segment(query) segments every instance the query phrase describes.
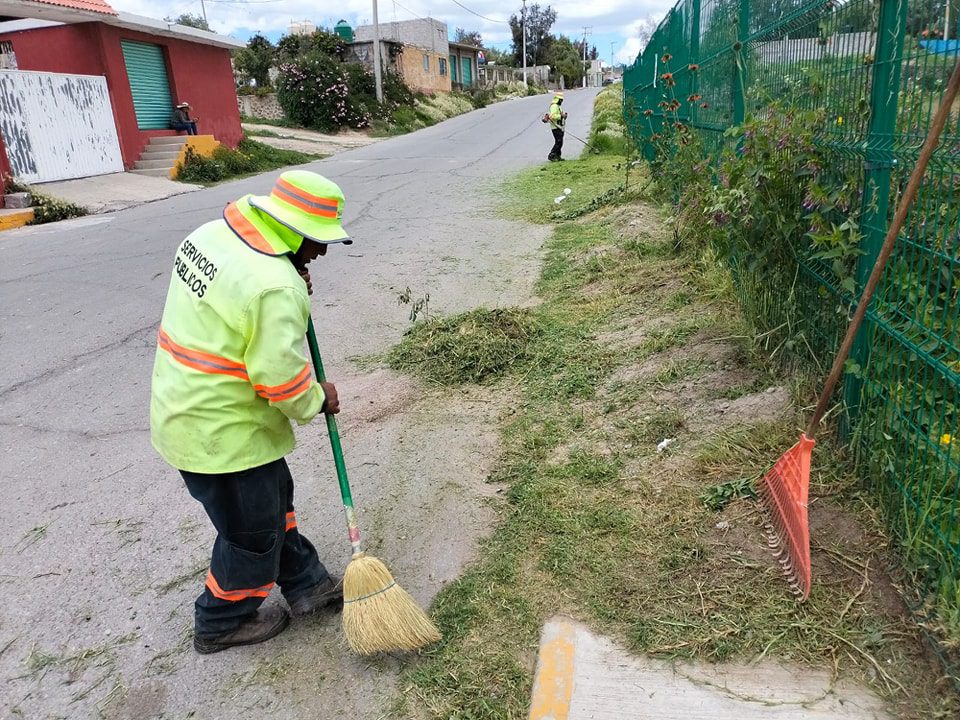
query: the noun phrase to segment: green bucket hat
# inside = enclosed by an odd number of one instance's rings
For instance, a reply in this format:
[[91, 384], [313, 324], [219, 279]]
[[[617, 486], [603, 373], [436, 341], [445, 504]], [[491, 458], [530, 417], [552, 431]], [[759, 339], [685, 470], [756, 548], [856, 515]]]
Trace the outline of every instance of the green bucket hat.
[[341, 225], [344, 202], [343, 192], [337, 184], [317, 173], [301, 170], [294, 170], [280, 174], [269, 196], [250, 196], [249, 204], [308, 240], [324, 244], [338, 243], [351, 244], [351, 240]]

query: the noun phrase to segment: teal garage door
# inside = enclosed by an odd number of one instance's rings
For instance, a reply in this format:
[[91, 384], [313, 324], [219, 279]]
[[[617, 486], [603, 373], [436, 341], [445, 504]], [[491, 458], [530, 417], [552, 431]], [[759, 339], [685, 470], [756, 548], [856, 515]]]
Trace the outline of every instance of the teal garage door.
[[165, 59], [162, 47], [158, 45], [124, 40], [121, 44], [133, 99], [138, 126], [140, 130], [169, 129], [170, 118], [173, 110]]
[[472, 86], [472, 60], [468, 57], [461, 58], [462, 66], [462, 83], [465, 87]]
[[455, 83], [459, 82], [458, 76], [459, 76], [457, 65], [457, 57], [451, 53], [449, 56], [449, 64], [451, 77], [451, 81]]

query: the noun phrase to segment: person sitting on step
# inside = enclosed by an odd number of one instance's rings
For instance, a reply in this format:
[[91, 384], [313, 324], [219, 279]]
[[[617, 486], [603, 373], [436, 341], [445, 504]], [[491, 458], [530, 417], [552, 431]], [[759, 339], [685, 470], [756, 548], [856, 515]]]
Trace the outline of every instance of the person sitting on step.
[[182, 102], [175, 107], [171, 121], [171, 128], [178, 131], [186, 131], [188, 135], [197, 135], [197, 118], [191, 118], [189, 113], [190, 105], [186, 102]]

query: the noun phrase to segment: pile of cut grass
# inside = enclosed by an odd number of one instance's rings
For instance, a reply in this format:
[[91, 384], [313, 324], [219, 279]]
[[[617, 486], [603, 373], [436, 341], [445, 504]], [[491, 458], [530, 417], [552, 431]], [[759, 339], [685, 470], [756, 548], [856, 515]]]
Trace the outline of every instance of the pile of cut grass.
[[538, 330], [531, 312], [518, 309], [478, 309], [448, 318], [430, 319], [415, 325], [407, 332], [402, 342], [393, 348], [386, 359], [391, 368], [412, 372], [428, 382], [443, 385], [480, 384], [502, 376], [527, 358], [529, 346]]

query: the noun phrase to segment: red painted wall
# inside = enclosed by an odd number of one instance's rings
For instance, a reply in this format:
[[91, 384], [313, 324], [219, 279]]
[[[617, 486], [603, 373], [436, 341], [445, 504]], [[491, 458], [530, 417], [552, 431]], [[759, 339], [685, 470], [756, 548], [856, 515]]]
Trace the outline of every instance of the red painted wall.
[[12, 41], [19, 70], [26, 70], [106, 76], [112, 103], [124, 165], [128, 170], [137, 161], [152, 136], [175, 135], [173, 130], [140, 131], [137, 125], [132, 95], [121, 48], [121, 40], [135, 40], [164, 46], [173, 102], [189, 101], [192, 105], [191, 114], [199, 118], [198, 129], [201, 134], [211, 134], [223, 144], [235, 148], [243, 137], [229, 50], [192, 42], [135, 32], [96, 22], [0, 34], [0, 40]]

